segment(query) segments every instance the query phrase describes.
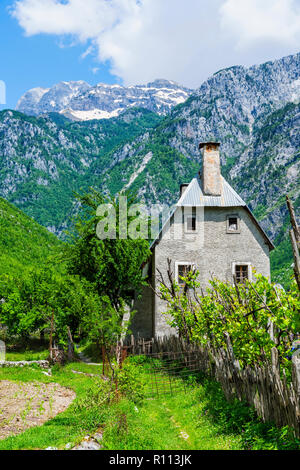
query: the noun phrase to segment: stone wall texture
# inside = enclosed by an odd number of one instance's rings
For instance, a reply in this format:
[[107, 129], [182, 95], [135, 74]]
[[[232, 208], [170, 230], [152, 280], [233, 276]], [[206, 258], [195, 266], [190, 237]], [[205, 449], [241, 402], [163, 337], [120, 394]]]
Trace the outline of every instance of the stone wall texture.
[[[209, 288], [209, 281], [213, 276], [224, 281], [232, 282], [233, 263], [250, 263], [252, 268], [265, 276], [270, 277], [269, 247], [264, 237], [253, 221], [250, 215], [243, 207], [229, 208], [207, 208], [198, 209], [203, 213], [197, 213], [197, 222], [196, 233], [186, 233], [184, 230], [181, 239], [173, 239], [174, 229], [178, 230], [178, 224], [182, 224], [181, 214], [176, 214], [171, 220], [170, 226], [163, 234], [161, 240], [155, 246], [151, 262], [152, 263], [151, 276], [153, 287], [158, 290], [159, 284], [154, 275], [158, 267], [167, 281], [167, 258], [172, 260], [172, 270], [175, 276], [176, 270], [176, 263], [187, 263], [194, 264], [199, 273], [199, 280], [203, 289]], [[145, 338], [168, 336], [177, 333], [168, 325], [168, 316], [164, 314], [166, 310], [166, 303], [155, 295], [150, 288], [146, 288], [141, 300], [135, 302], [134, 308], [137, 312], [133, 321], [131, 329], [134, 335], [139, 335]], [[239, 219], [239, 233], [227, 233], [227, 217], [231, 215], [237, 215]], [[176, 211], [182, 211], [179, 207]]]

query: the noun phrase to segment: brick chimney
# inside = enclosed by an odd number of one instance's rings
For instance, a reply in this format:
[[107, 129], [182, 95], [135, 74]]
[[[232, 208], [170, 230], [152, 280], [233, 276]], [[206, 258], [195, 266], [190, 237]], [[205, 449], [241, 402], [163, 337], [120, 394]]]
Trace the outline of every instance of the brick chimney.
[[184, 183], [180, 185], [180, 197], [183, 195], [189, 185], [189, 183]]
[[220, 151], [219, 153], [220, 144], [215, 142], [207, 142], [205, 143], [200, 143], [199, 149], [203, 149], [203, 157], [202, 176], [203, 194], [210, 196], [221, 196], [221, 182], [220, 159]]

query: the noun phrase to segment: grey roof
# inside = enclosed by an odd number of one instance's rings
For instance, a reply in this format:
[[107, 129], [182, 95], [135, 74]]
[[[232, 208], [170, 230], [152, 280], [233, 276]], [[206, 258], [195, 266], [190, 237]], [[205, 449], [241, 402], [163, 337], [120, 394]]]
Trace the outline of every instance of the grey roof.
[[221, 179], [221, 187], [221, 196], [207, 196], [203, 194], [201, 180], [199, 176], [198, 176], [193, 179], [188, 187], [176, 205], [179, 207], [231, 207], [246, 206], [246, 203], [242, 199], [233, 189], [226, 181], [222, 176]]
[[275, 248], [273, 244], [247, 205], [242, 199], [222, 176], [221, 177], [222, 182], [221, 187], [221, 196], [208, 196], [204, 195], [202, 189], [201, 179], [198, 174], [191, 182], [175, 206], [171, 210], [160, 231], [157, 238], [151, 243], [150, 248], [152, 249], [158, 241], [164, 227], [173, 215], [177, 207], [244, 207], [251, 217], [254, 223], [262, 233], [271, 250]]

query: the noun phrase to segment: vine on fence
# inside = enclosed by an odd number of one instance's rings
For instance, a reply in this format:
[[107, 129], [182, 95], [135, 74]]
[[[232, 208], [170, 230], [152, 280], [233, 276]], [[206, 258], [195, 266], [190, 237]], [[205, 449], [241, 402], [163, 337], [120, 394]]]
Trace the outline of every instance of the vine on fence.
[[235, 358], [239, 361], [241, 366], [259, 364], [271, 359], [272, 347], [277, 349], [280, 363], [288, 364], [288, 355], [300, 329], [299, 315], [300, 307], [300, 300], [296, 282], [292, 286], [291, 290], [287, 292], [270, 283], [267, 278], [255, 272], [255, 282], [236, 283], [232, 285], [213, 278], [210, 282], [211, 286], [204, 294], [197, 279], [199, 274], [197, 271], [191, 271], [186, 278], [182, 278], [185, 283], [183, 288], [176, 283], [171, 269], [171, 260], [168, 260], [168, 284], [159, 272], [159, 278], [161, 287], [158, 295], [168, 303], [167, 313], [171, 315], [171, 325], [177, 329], [180, 335], [189, 341], [204, 345], [209, 345], [215, 349], [223, 348], [227, 350], [232, 348]]
[[246, 401], [255, 408], [259, 416], [265, 421], [271, 421], [280, 427], [287, 426], [294, 430], [295, 436], [300, 437], [300, 350], [291, 352], [291, 347], [295, 346], [299, 331], [299, 312], [300, 304], [299, 293], [296, 282], [288, 293], [275, 285], [270, 284], [267, 278], [255, 273], [255, 282], [236, 283], [232, 285], [212, 278], [210, 288], [203, 292], [197, 279], [198, 271], [190, 272], [187, 277], [183, 278], [184, 284], [182, 288], [175, 282], [171, 267], [171, 260], [168, 260], [168, 284], [159, 271], [161, 286], [158, 295], [167, 302], [167, 313], [171, 315], [170, 324], [177, 329], [182, 339], [186, 340], [193, 347], [198, 348], [200, 369], [213, 377], [219, 382], [228, 400], [235, 398]]

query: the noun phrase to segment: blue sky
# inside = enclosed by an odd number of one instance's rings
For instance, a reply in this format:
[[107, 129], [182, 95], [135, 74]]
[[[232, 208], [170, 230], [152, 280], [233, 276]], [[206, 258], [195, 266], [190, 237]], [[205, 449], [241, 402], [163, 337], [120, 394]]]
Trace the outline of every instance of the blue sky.
[[102, 82], [107, 83], [135, 84], [146, 83], [157, 78], [171, 79], [191, 88], [197, 88], [209, 76], [220, 69], [234, 65], [249, 66], [298, 52], [300, 41], [300, 0], [4, 0], [0, 0], [0, 35], [1, 39], [0, 58], [0, 79], [5, 82], [7, 90], [6, 105], [0, 108], [14, 108], [18, 99], [27, 90], [38, 86], [47, 88], [63, 80], [84, 80], [91, 84]]
[[[82, 55], [86, 49], [85, 45], [81, 44], [71, 47], [59, 47], [60, 42], [59, 38], [46, 35], [41, 35], [29, 37], [25, 37], [22, 29], [15, 18], [10, 16], [6, 8], [13, 3], [9, 0], [0, 0], [0, 36], [1, 40], [0, 57], [0, 79], [6, 83], [6, 105], [0, 105], [0, 109], [15, 108], [18, 99], [29, 89], [36, 87], [43, 87], [47, 88], [60, 81], [79, 80], [84, 80], [91, 84], [102, 82], [107, 83], [121, 83], [121, 79], [110, 74], [108, 65], [100, 64], [91, 56], [81, 59]], [[91, 71], [95, 68], [99, 68], [96, 74]]]

